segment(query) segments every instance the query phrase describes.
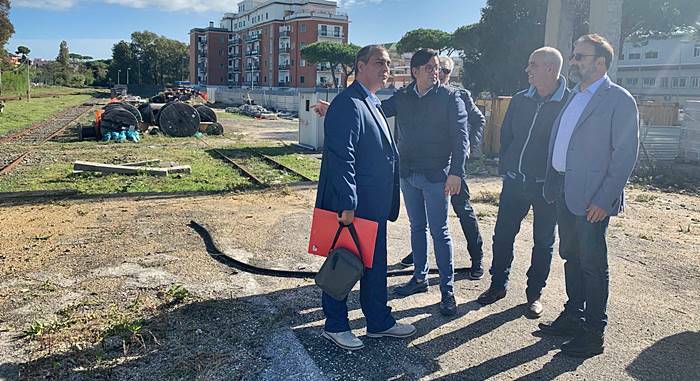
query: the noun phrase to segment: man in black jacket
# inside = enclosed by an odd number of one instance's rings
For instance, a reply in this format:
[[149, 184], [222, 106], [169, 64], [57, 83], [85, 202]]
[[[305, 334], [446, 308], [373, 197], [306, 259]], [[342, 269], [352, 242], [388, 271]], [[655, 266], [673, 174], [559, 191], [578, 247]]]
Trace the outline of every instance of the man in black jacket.
[[499, 173], [503, 178], [503, 187], [500, 195], [498, 215], [493, 240], [493, 259], [490, 272], [492, 277], [490, 288], [478, 297], [477, 302], [483, 305], [491, 304], [505, 297], [513, 256], [514, 240], [520, 229], [521, 223], [532, 207], [534, 216], [533, 223], [533, 246], [526, 291], [527, 303], [526, 315], [531, 318], [539, 318], [543, 310], [540, 298], [549, 274], [555, 236], [556, 220], [556, 206], [545, 201], [543, 193], [549, 138], [554, 121], [567, 101], [569, 94], [565, 80], [560, 74], [563, 59], [559, 51], [553, 48], [545, 47], [536, 50], [531, 54], [526, 70], [531, 87], [514, 95], [510, 103], [501, 129]]
[[[482, 264], [483, 254], [483, 240], [479, 230], [478, 221], [470, 201], [469, 189], [464, 175], [459, 193], [451, 197], [451, 203], [454, 211], [460, 221], [461, 227], [467, 241], [467, 250], [471, 259], [471, 266], [467, 275], [469, 279], [474, 280], [482, 279], [484, 272]], [[485, 118], [475, 104], [468, 90], [462, 89], [457, 89], [460, 93], [468, 115], [468, 128], [470, 152], [474, 153], [480, 144], [483, 133]], [[446, 56], [439, 57], [440, 67], [439, 79], [442, 85], [449, 86], [451, 74], [454, 68], [454, 63], [452, 59]], [[400, 263], [403, 267], [409, 267], [414, 264], [413, 253], [409, 253]], [[471, 157], [468, 153], [467, 158]]]

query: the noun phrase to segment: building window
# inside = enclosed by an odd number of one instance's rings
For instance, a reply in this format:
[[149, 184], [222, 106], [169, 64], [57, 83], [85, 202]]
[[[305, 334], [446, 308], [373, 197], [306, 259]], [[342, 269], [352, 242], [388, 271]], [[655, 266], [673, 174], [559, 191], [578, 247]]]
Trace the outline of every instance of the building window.
[[630, 87], [632, 87], [637, 86], [638, 82], [638, 78], [626, 78], [625, 81], [626, 85]]
[[619, 60], [624, 60], [624, 54], [622, 54], [619, 56]]
[[628, 58], [631, 60], [636, 59], [640, 59], [641, 57], [641, 53], [629, 53]]
[[323, 36], [327, 36], [328, 34], [327, 29], [327, 25], [321, 25], [320, 28], [320, 35]]
[[694, 47], [694, 57], [699, 57], [700, 55], [700, 44], [696, 44]]
[[304, 76], [300, 76], [300, 83], [305, 83], [305, 78]]
[[656, 87], [655, 86], [656, 82], [656, 78], [644, 78], [643, 81], [643, 87], [648, 88]]
[[687, 85], [687, 78], [683, 77], [675, 77], [673, 78], [672, 79], [672, 88], [685, 88]]
[[690, 80], [690, 87], [695, 88], [700, 88], [700, 77], [692, 77]]
[[301, 67], [305, 67], [306, 66], [305, 64], [305, 60], [303, 59], [300, 60], [300, 65]]
[[223, 52], [224, 53], [223, 49], [219, 49], [219, 56], [223, 56]]
[[657, 59], [658, 57], [658, 52], [656, 51], [650, 51], [645, 53], [645, 59]]
[[265, 19], [268, 20], [269, 18], [269, 16], [267, 12], [266, 11]]
[[335, 26], [334, 29], [334, 36], [337, 37], [341, 37], [341, 27], [339, 26]]
[[306, 32], [306, 24], [302, 23], [301, 25], [300, 23], [300, 32], [302, 33]]
[[664, 77], [662, 78], [661, 79], [661, 88], [668, 88], [669, 86], [669, 79], [668, 77]]

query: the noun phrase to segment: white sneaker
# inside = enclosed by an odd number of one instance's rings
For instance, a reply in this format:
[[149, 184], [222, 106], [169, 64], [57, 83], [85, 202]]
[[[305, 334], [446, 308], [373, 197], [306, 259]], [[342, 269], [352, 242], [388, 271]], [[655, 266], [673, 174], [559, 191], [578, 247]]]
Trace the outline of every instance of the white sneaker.
[[368, 332], [366, 336], [373, 338], [389, 337], [402, 338], [410, 337], [416, 333], [416, 329], [413, 325], [409, 324], [396, 323], [394, 326], [384, 331], [376, 333], [372, 333]]
[[352, 333], [352, 331], [347, 331], [335, 333], [328, 332], [324, 330], [321, 336], [331, 341], [335, 344], [341, 348], [348, 350], [358, 350], [363, 348], [364, 346], [363, 342]]

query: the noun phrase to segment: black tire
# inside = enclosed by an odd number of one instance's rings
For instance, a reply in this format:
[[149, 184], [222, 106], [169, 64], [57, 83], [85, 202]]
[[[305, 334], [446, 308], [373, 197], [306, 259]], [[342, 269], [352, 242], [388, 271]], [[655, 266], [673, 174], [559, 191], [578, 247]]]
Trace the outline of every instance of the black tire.
[[199, 105], [195, 107], [200, 116], [201, 122], [216, 122], [218, 121], [216, 113], [210, 108], [208, 106], [204, 105]]
[[147, 103], [139, 106], [138, 109], [142, 117], [144, 123], [151, 124], [155, 124], [155, 116], [152, 107]]
[[126, 130], [131, 128], [136, 129], [138, 128], [138, 121], [134, 114], [124, 108], [116, 107], [105, 111], [101, 118], [101, 128], [112, 131], [117, 131]]
[[192, 136], [198, 131], [200, 122], [200, 117], [197, 111], [191, 106], [185, 103], [179, 102], [174, 102], [163, 107], [160, 111], [158, 119], [160, 128], [166, 135], [176, 137], [187, 137]]

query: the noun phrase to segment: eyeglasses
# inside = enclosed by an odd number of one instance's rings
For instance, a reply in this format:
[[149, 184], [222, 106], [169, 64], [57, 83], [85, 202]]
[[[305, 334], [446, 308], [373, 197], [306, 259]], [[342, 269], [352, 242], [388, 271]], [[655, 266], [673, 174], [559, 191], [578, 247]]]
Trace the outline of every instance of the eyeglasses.
[[423, 65], [423, 70], [427, 73], [431, 73], [439, 70], [439, 66], [429, 64], [424, 66]]
[[587, 57], [592, 56], [594, 57], [598, 55], [594, 54], [588, 54], [574, 53], [576, 54], [572, 54], [569, 58], [571, 60], [577, 61], [581, 61], [583, 57]]
[[440, 68], [441, 72], [445, 75], [447, 75], [451, 73], [451, 70], [447, 68]]

